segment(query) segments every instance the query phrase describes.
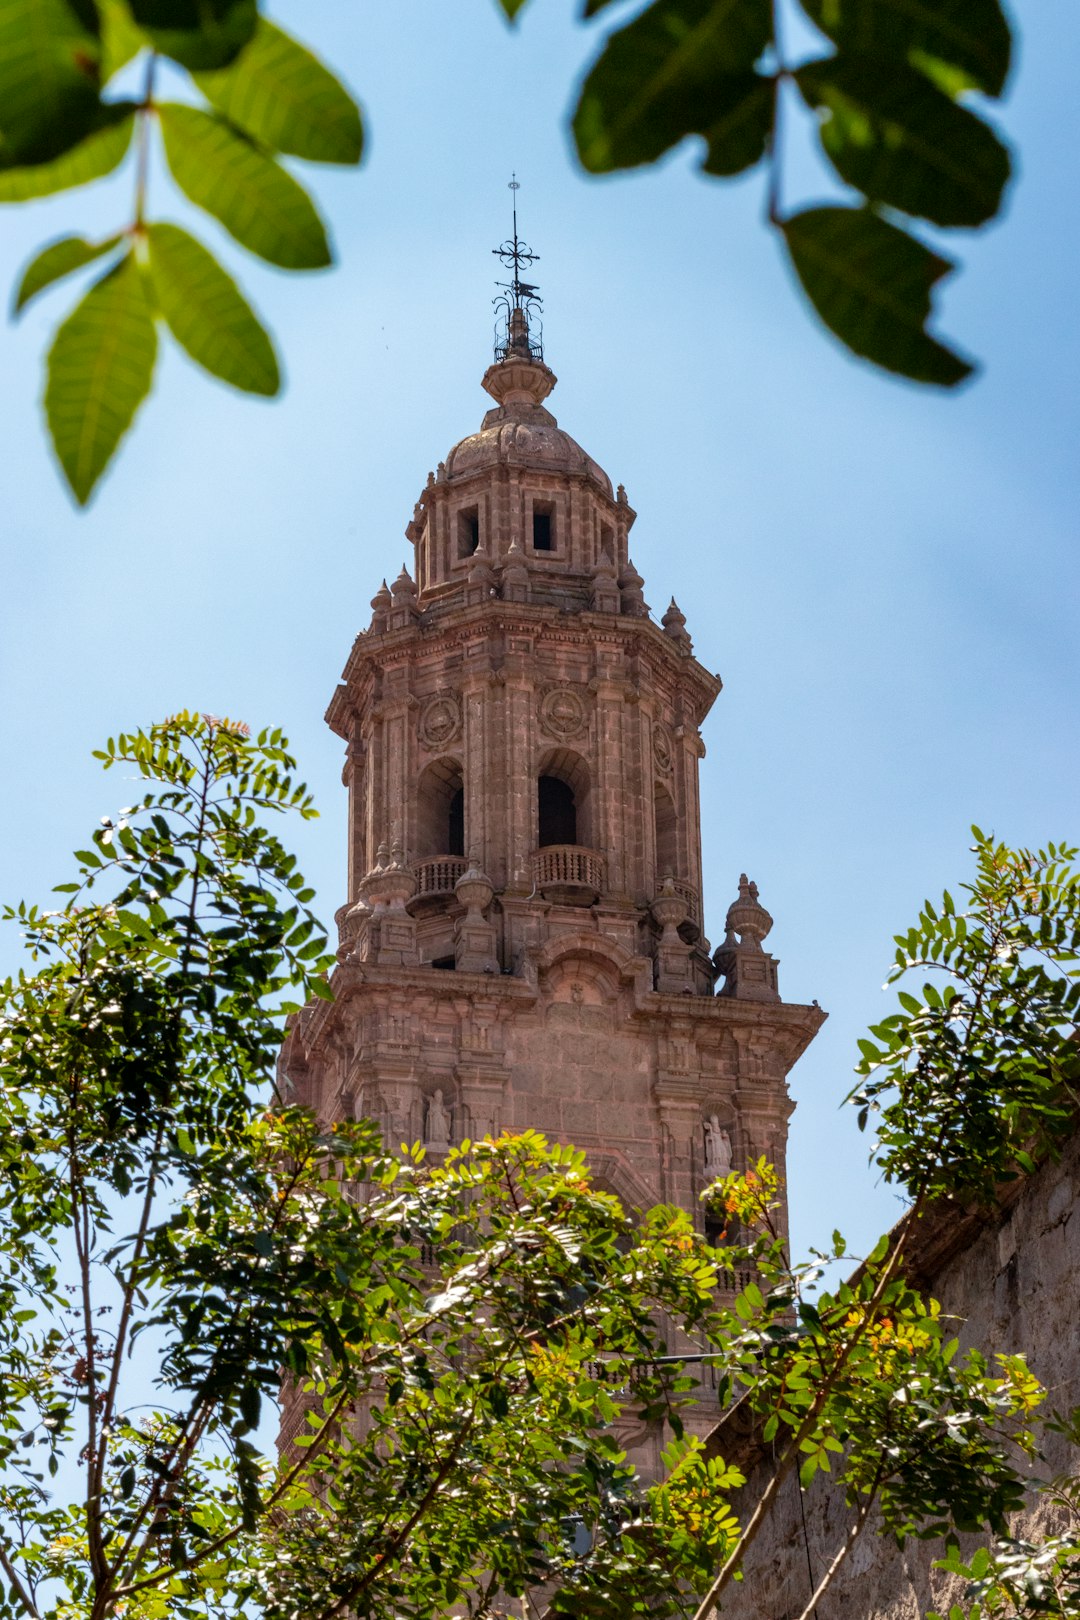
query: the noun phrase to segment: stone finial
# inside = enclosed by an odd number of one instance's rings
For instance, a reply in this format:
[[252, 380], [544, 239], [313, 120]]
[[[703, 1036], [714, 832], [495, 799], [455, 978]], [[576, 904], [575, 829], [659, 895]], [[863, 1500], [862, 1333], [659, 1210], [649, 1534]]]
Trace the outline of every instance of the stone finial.
[[743, 873], [739, 880], [739, 897], [728, 910], [726, 921], [727, 932], [738, 936], [741, 944], [759, 948], [773, 926], [773, 918], [760, 903], [758, 886]]
[[433, 471], [429, 470], [426, 477], [425, 489], [430, 489], [435, 484], [435, 475]]
[[689, 653], [692, 649], [692, 641], [686, 629], [686, 618], [672, 596], [669, 607], [664, 614], [661, 622], [665, 633], [678, 644], [681, 649]]
[[529, 573], [524, 554], [516, 537], [507, 552], [502, 571], [503, 599], [509, 601], [527, 601], [529, 593]]
[[647, 616], [649, 609], [644, 600], [643, 589], [644, 580], [634, 566], [632, 560], [628, 560], [626, 567], [621, 571], [618, 581], [621, 598], [621, 610], [624, 614], [637, 617]]
[[494, 888], [486, 873], [480, 868], [478, 852], [470, 850], [468, 867], [455, 884], [455, 897], [466, 909], [466, 915], [458, 921], [455, 931], [455, 962], [457, 971], [479, 973], [497, 973], [499, 968], [494, 927], [483, 916], [493, 899]]
[[408, 600], [414, 600], [416, 595], [415, 583], [404, 562], [401, 571], [390, 590], [391, 596], [395, 604]]
[[624, 485], [621, 482], [617, 487], [616, 499], [618, 504], [623, 505], [628, 504], [628, 500], [626, 490]]
[[370, 628], [373, 633], [382, 633], [387, 627], [388, 614], [392, 605], [392, 599], [390, 591], [384, 578], [380, 587], [371, 600], [372, 616]]
[[620, 609], [620, 596], [616, 578], [616, 570], [610, 551], [605, 547], [601, 552], [597, 562], [592, 571], [592, 587], [590, 605], [593, 611], [608, 613], [618, 613]]
[[773, 918], [759, 902], [757, 885], [741, 873], [739, 881], [739, 895], [727, 911], [725, 940], [713, 956], [714, 965], [726, 979], [720, 994], [738, 999], [775, 1002], [779, 1000], [776, 960], [761, 947], [773, 924]]
[[440, 461], [437, 466], [436, 481], [440, 483], [446, 481], [447, 477], [447, 470], [445, 461]]

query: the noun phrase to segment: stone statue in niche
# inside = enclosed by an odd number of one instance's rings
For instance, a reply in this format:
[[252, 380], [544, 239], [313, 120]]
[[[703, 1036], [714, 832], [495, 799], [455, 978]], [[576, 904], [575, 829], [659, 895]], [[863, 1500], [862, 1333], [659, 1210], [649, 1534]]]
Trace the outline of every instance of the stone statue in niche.
[[428, 1102], [425, 1137], [426, 1144], [435, 1147], [446, 1147], [450, 1145], [451, 1135], [451, 1120], [449, 1112], [444, 1105], [442, 1088], [436, 1089]]
[[721, 1127], [717, 1114], [713, 1113], [704, 1123], [705, 1147], [705, 1177], [710, 1181], [725, 1177], [730, 1173], [732, 1166], [732, 1150], [730, 1137], [727, 1131]]

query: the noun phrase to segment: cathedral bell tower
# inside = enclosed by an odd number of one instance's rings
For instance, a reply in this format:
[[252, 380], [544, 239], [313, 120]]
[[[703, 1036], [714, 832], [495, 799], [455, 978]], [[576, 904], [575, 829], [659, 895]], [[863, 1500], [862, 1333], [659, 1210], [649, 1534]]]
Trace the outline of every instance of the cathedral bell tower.
[[655, 623], [627, 547], [635, 516], [626, 496], [546, 408], [557, 379], [542, 358], [536, 289], [520, 278], [530, 261], [514, 225], [500, 341], [482, 382], [494, 405], [428, 478], [407, 530], [416, 562], [374, 595], [370, 626], [357, 636], [326, 718], [346, 746], [349, 799], [349, 900], [340, 908], [335, 1000], [307, 1008], [291, 1038], [285, 1065], [299, 1093], [326, 1120], [364, 1115], [381, 1121], [390, 1145], [421, 1140], [437, 1156], [458, 1140], [532, 1127], [586, 1150], [598, 1180], [632, 1208], [670, 1200], [701, 1216], [700, 1191], [715, 1176], [765, 1153], [783, 1169], [789, 1101], [785, 1077], [824, 1019], [818, 1008], [781, 1002], [775, 961], [763, 946], [773, 922], [744, 876], [715, 954], [704, 935], [699, 800], [700, 729], [722, 685], [694, 656], [684, 617], [674, 602]]

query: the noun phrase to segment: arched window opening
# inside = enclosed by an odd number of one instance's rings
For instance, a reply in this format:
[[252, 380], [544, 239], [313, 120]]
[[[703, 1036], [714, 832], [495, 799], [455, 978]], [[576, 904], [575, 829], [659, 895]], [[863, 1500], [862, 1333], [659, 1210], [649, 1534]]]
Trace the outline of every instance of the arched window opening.
[[458, 515], [458, 556], [463, 559], [473, 555], [480, 545], [480, 529], [479, 508], [474, 506], [461, 511]]
[[451, 797], [448, 809], [448, 840], [446, 853], [456, 856], [465, 856], [464, 839], [464, 796], [463, 787], [459, 787]]
[[656, 783], [654, 791], [655, 874], [658, 887], [667, 876], [680, 877], [678, 858], [678, 837], [677, 818], [674, 803], [670, 794], [662, 784]]
[[592, 844], [591, 780], [588, 766], [584, 758], [574, 750], [562, 748], [546, 752], [537, 760], [537, 843], [540, 848], [558, 845], [574, 845], [587, 848]]
[[416, 846], [412, 853], [414, 858], [422, 860], [438, 856], [464, 856], [464, 802], [462, 769], [459, 761], [449, 758], [435, 761], [424, 770], [418, 782], [417, 797]]
[[578, 844], [577, 809], [573, 788], [555, 776], [541, 775], [538, 782], [539, 848], [554, 845], [574, 845]]

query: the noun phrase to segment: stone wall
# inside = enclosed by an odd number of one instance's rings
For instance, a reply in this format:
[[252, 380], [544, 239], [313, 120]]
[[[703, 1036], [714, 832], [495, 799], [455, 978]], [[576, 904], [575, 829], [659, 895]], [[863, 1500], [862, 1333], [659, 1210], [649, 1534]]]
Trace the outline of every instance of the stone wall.
[[[1009, 1190], [995, 1219], [975, 1219], [955, 1210], [929, 1224], [918, 1255], [920, 1273], [912, 1279], [940, 1300], [944, 1310], [963, 1320], [960, 1343], [988, 1351], [1025, 1352], [1030, 1366], [1050, 1392], [1049, 1406], [1063, 1411], [1080, 1404], [1080, 1211], [1076, 1208], [1080, 1176], [1080, 1135], [1074, 1137], [1060, 1163], [1046, 1163], [1035, 1176]], [[804, 1495], [794, 1474], [785, 1481], [771, 1519], [747, 1555], [744, 1582], [730, 1589], [722, 1604], [723, 1620], [799, 1620], [813, 1588], [831, 1561], [854, 1516], [826, 1475], [819, 1475]], [[920, 1620], [931, 1608], [947, 1614], [963, 1585], [930, 1568], [943, 1551], [940, 1542], [909, 1542], [903, 1550], [868, 1527], [816, 1609], [815, 1620]], [[710, 1442], [722, 1456], [744, 1455], [750, 1465], [748, 1485], [734, 1505], [744, 1520], [772, 1471], [756, 1442], [740, 1438], [732, 1421], [715, 1430]], [[1033, 1540], [1060, 1527], [1047, 1500], [1036, 1498], [1013, 1532]], [[1046, 1441], [1048, 1472], [1080, 1471], [1080, 1456], [1055, 1435]]]

